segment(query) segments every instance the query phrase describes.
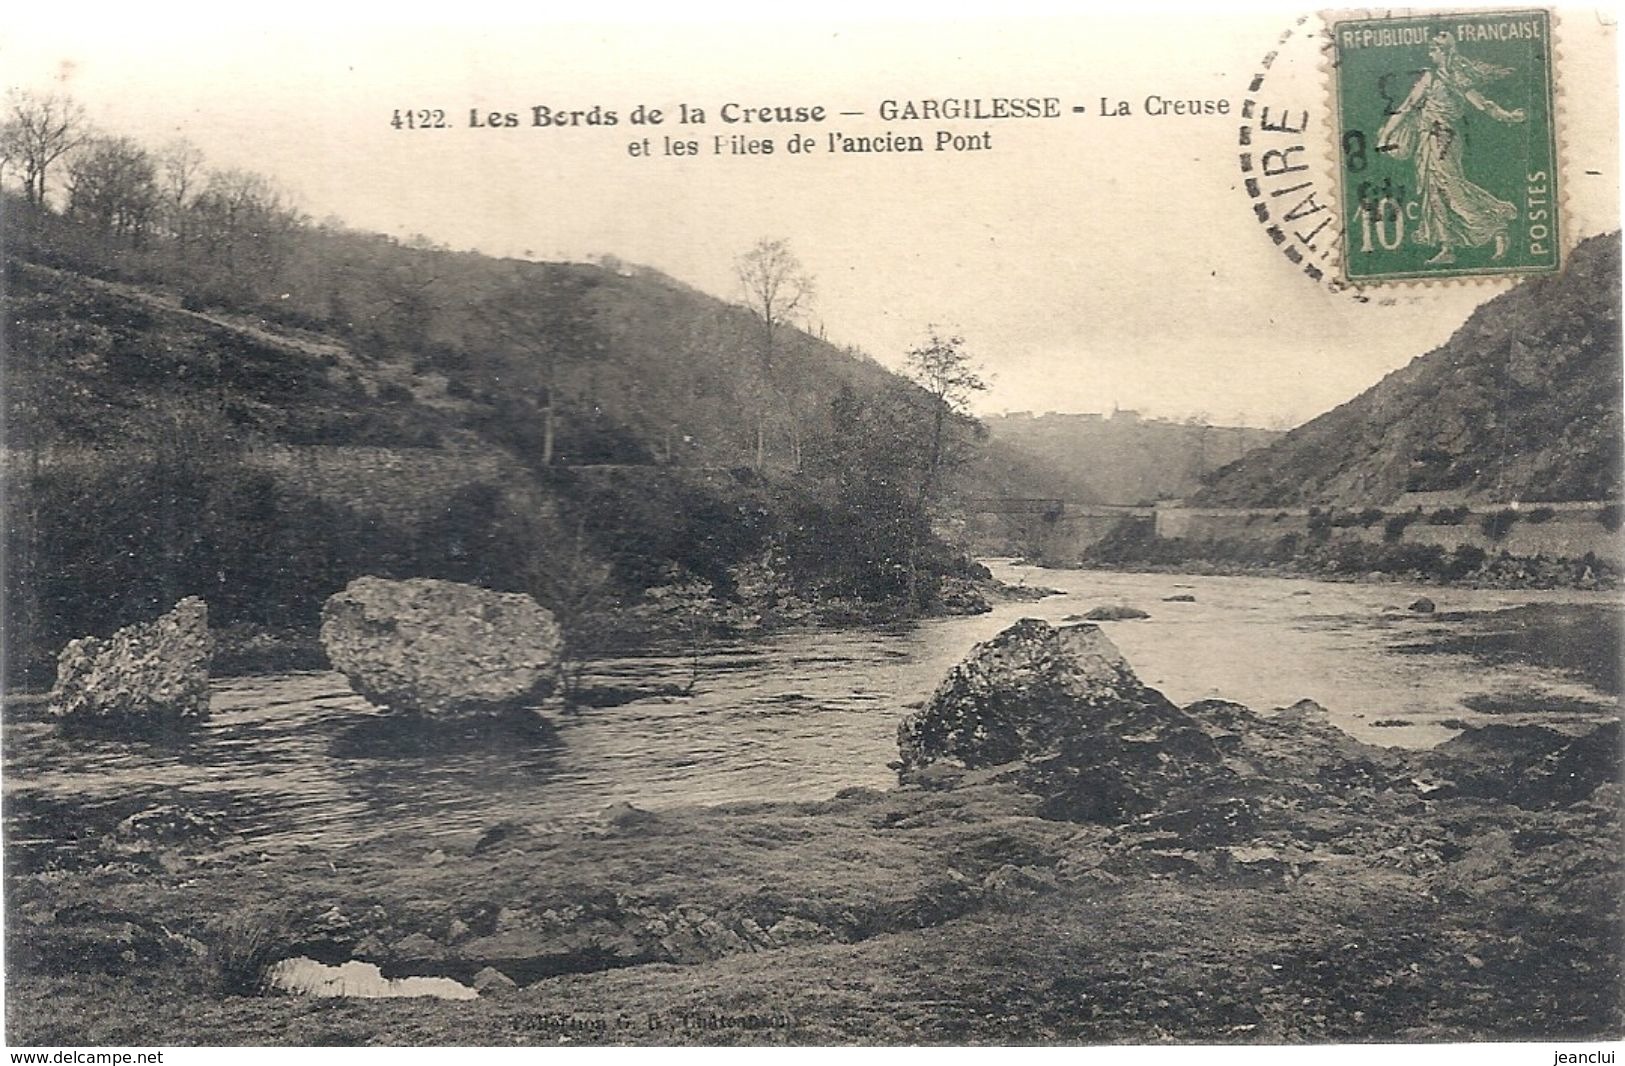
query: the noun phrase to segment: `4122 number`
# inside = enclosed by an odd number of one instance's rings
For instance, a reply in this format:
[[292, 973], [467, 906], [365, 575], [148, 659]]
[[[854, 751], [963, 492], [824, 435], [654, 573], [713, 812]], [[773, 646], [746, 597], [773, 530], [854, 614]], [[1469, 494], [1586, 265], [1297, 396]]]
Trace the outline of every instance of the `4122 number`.
[[390, 124], [394, 129], [439, 129], [448, 128], [444, 109], [395, 109]]

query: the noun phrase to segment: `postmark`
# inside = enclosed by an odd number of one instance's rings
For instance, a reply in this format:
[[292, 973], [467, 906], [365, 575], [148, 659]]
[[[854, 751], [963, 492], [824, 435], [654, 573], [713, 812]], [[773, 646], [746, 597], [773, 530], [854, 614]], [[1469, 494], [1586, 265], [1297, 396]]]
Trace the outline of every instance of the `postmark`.
[[1436, 278], [1465, 278], [1553, 272], [1559, 267], [1562, 225], [1553, 81], [1552, 17], [1540, 8], [1431, 13], [1405, 17], [1329, 17], [1343, 276], [1352, 284]]
[[1325, 129], [1328, 108], [1311, 105], [1311, 94], [1321, 55], [1329, 49], [1321, 21], [1305, 14], [1286, 29], [1259, 63], [1243, 97], [1237, 138], [1239, 171], [1253, 214], [1265, 233], [1288, 262], [1310, 280], [1334, 293], [1347, 292], [1362, 300], [1359, 288], [1348, 284], [1341, 275], [1342, 226], [1338, 224], [1337, 191], [1332, 158], [1324, 148], [1332, 141]]

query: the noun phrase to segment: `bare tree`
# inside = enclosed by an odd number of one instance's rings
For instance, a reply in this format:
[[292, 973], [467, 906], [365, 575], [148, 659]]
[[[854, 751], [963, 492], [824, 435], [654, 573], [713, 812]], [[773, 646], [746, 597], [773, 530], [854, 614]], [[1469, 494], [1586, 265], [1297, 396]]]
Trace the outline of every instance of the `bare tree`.
[[760, 354], [764, 368], [771, 373], [778, 331], [809, 305], [814, 294], [814, 281], [783, 239], [763, 239], [738, 259], [736, 268], [747, 306], [760, 321], [762, 328], [762, 343]]
[[[907, 375], [925, 394], [929, 404], [929, 420], [925, 447], [918, 475], [915, 506], [922, 519], [929, 515], [941, 489], [943, 470], [958, 458], [950, 435], [955, 422], [969, 421], [968, 402], [973, 395], [989, 388], [973, 359], [965, 350], [963, 337], [943, 334], [932, 326], [926, 342], [909, 351], [906, 358]], [[921, 545], [916, 537], [910, 541], [908, 557], [908, 599], [911, 607], [918, 605], [918, 556]]]
[[144, 236], [157, 210], [159, 196], [154, 162], [145, 149], [129, 137], [97, 136], [89, 139], [67, 162], [68, 212], [98, 227], [106, 235], [139, 242]]
[[23, 89], [14, 89], [7, 92], [4, 122], [0, 126], [0, 154], [11, 166], [20, 168], [27, 198], [36, 207], [45, 205], [48, 188], [49, 169], [64, 155], [84, 142], [90, 131], [83, 108], [69, 97], [59, 93], [37, 93]]
[[6, 173], [17, 163], [16, 156], [18, 147], [8, 122], [0, 122], [0, 186], [3, 186]]
[[950, 458], [948, 430], [952, 418], [966, 416], [968, 403], [973, 395], [988, 388], [972, 358], [964, 349], [964, 339], [956, 335], [944, 336], [933, 326], [926, 342], [907, 352], [906, 365], [909, 377], [929, 396], [931, 419], [924, 466], [917, 495], [922, 508], [934, 500], [942, 470]]
[[612, 569], [593, 555], [584, 517], [578, 518], [570, 532], [550, 522], [522, 521], [518, 539], [526, 546], [525, 577], [528, 591], [555, 615], [564, 638], [557, 669], [567, 709], [577, 709], [583, 690], [583, 675], [595, 645], [610, 629]]
[[235, 281], [252, 271], [267, 277], [276, 273], [288, 253], [288, 237], [301, 223], [301, 216], [275, 182], [263, 175], [239, 169], [211, 171], [203, 188], [193, 200], [189, 212], [197, 234], [208, 255]]
[[162, 212], [170, 233], [184, 249], [189, 239], [188, 210], [203, 180], [205, 157], [201, 150], [184, 138], [177, 138], [164, 146], [157, 156]]
[[[814, 282], [790, 248], [787, 240], [763, 238], [736, 261], [736, 271], [746, 305], [761, 325], [761, 341], [758, 351], [762, 372], [772, 394], [777, 392], [775, 357], [780, 330], [810, 305], [814, 294]], [[755, 416], [755, 466], [763, 466], [766, 457], [767, 403], [757, 404]], [[799, 453], [799, 437], [794, 446]], [[790, 425], [795, 426], [793, 412]]]

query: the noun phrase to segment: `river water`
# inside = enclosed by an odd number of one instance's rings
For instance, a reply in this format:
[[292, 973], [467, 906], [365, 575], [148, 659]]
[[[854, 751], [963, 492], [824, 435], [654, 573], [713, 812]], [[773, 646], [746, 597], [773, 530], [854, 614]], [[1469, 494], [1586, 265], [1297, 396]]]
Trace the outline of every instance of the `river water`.
[[[104, 808], [111, 818], [156, 802], [178, 802], [222, 811], [234, 829], [229, 849], [274, 852], [292, 847], [339, 847], [385, 833], [420, 832], [428, 850], [439, 837], [483, 829], [504, 820], [555, 825], [596, 818], [607, 805], [624, 801], [648, 809], [735, 801], [818, 799], [850, 786], [889, 787], [898, 719], [921, 702], [971, 646], [1027, 615], [1057, 622], [1103, 604], [1133, 604], [1151, 613], [1149, 619], [1101, 624], [1145, 681], [1179, 703], [1219, 696], [1265, 710], [1311, 697], [1353, 735], [1374, 743], [1427, 747], [1454, 734], [1447, 722], [1490, 720], [1466, 707], [1474, 698], [1508, 693], [1606, 708], [1614, 698], [1546, 668], [1515, 662], [1490, 665], [1464, 654], [1410, 654], [1403, 647], [1440, 638], [1467, 613], [1530, 604], [1614, 604], [1618, 595], [1575, 591], [1505, 591], [1330, 583], [1296, 579], [1042, 570], [995, 561], [994, 573], [1006, 582], [1059, 587], [1066, 595], [997, 606], [992, 613], [886, 628], [792, 632], [707, 650], [693, 695], [654, 697], [559, 718], [556, 741], [509, 736], [393, 743], [391, 724], [331, 672], [217, 679], [211, 720], [194, 739], [177, 746], [63, 738], [50, 723], [7, 724], [4, 787], [10, 813], [32, 812], [35, 836], [55, 807]], [[684, 684], [690, 667], [682, 657], [648, 656], [597, 663], [592, 680], [601, 685]], [[1440, 614], [1419, 615], [1402, 608], [1422, 594], [1437, 602]], [[1192, 595], [1195, 602], [1164, 602], [1170, 595]]]

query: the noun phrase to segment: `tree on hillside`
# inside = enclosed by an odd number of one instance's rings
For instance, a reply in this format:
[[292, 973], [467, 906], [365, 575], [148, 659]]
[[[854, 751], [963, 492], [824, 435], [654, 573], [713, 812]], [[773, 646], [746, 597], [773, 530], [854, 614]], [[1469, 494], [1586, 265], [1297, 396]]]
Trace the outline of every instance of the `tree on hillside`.
[[160, 190], [160, 211], [163, 223], [177, 243], [184, 249], [190, 237], [189, 208], [203, 180], [205, 158], [201, 150], [184, 138], [177, 138], [164, 146], [156, 156], [157, 174]]
[[1184, 425], [1190, 428], [1195, 438], [1196, 447], [1193, 454], [1194, 466], [1191, 477], [1192, 482], [1199, 484], [1210, 469], [1208, 455], [1208, 447], [1212, 421], [1210, 414], [1204, 410], [1199, 410], [1189, 415], [1184, 421]]
[[290, 239], [303, 223], [302, 215], [292, 207], [282, 189], [271, 179], [253, 172], [233, 168], [210, 172], [203, 188], [194, 199], [191, 210], [192, 225], [205, 254], [234, 282], [247, 285], [253, 279], [274, 276], [291, 250]]
[[955, 447], [951, 431], [956, 421], [968, 419], [968, 402], [973, 395], [988, 388], [972, 358], [964, 349], [964, 339], [955, 335], [942, 336], [933, 326], [926, 342], [908, 351], [906, 359], [907, 376], [925, 393], [928, 401], [929, 418], [925, 461], [920, 473], [918, 497], [922, 507], [934, 503], [940, 490], [942, 470], [964, 458]]
[[159, 193], [156, 167], [149, 153], [130, 137], [96, 136], [88, 139], [66, 164], [67, 175], [68, 213], [89, 223], [107, 237], [113, 237], [141, 244], [153, 222], [159, 207]]
[[763, 239], [740, 257], [736, 264], [736, 270], [744, 295], [746, 305], [759, 320], [762, 331], [760, 355], [764, 369], [772, 370], [778, 332], [810, 304], [814, 293], [814, 283], [784, 239]]
[[6, 166], [20, 170], [28, 202], [37, 207], [45, 206], [50, 168], [66, 154], [84, 142], [91, 132], [82, 106], [63, 93], [38, 93], [22, 89], [14, 89], [7, 92], [4, 120], [0, 125], [0, 158]]
[[902, 600], [911, 588], [909, 571], [919, 543], [930, 536], [929, 522], [918, 506], [914, 472], [924, 467], [929, 442], [921, 431], [920, 410], [900, 388], [863, 392], [843, 383], [829, 401], [827, 423], [809, 443], [805, 482], [817, 491], [824, 514], [814, 521], [791, 523], [787, 532], [789, 552], [798, 573], [819, 575], [818, 592], [861, 599]]
[[[758, 351], [762, 372], [770, 388], [777, 392], [775, 357], [781, 330], [810, 305], [814, 294], [814, 282], [784, 239], [764, 239], [737, 259], [736, 270], [746, 306], [760, 323], [760, 340]], [[765, 461], [768, 412], [765, 404], [759, 404], [756, 413], [755, 463], [759, 468]], [[795, 451], [799, 452], [799, 434], [793, 429], [796, 421], [791, 411]]]
[[431, 249], [408, 244], [408, 254], [402, 254], [389, 245], [387, 254], [374, 261], [364, 272], [370, 281], [372, 299], [361, 303], [373, 343], [382, 349], [410, 350], [422, 344], [429, 338], [440, 304], [438, 297], [444, 274], [443, 255]]
[[[968, 458], [968, 450], [956, 436], [955, 429], [967, 423], [980, 427], [967, 411], [971, 396], [988, 388], [972, 358], [965, 350], [962, 336], [944, 335], [932, 326], [925, 342], [906, 353], [907, 376], [922, 390], [928, 404], [923, 434], [925, 445], [918, 469], [915, 497], [916, 511], [928, 517], [940, 498], [944, 470]], [[909, 603], [920, 605], [918, 583], [920, 542], [917, 538], [909, 557]]]
[[[565, 397], [564, 378], [567, 363], [594, 363], [592, 357], [603, 345], [582, 293], [561, 281], [539, 272], [515, 275], [508, 286], [488, 297], [481, 305], [481, 318], [491, 332], [485, 347], [505, 369], [498, 374], [511, 385], [533, 390], [542, 421], [537, 459], [542, 466], [552, 465], [556, 459], [561, 402]], [[584, 391], [592, 396], [598, 391], [590, 382]]]

